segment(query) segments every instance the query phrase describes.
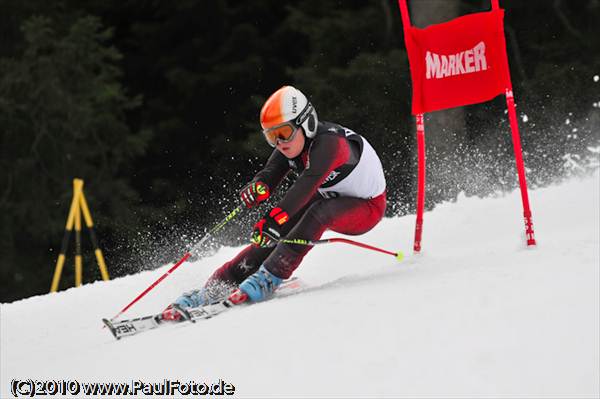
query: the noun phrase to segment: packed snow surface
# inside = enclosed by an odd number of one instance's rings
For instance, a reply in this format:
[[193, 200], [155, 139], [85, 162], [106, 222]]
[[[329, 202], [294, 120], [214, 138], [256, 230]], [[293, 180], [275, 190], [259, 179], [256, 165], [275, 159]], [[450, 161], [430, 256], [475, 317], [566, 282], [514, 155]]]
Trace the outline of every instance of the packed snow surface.
[[[11, 397], [12, 380], [76, 380], [80, 382], [159, 382], [165, 379], [213, 383], [220, 379], [234, 385], [236, 397], [362, 397], [366, 396], [453, 397], [598, 397], [600, 393], [599, 316], [600, 215], [599, 174], [530, 192], [537, 248], [525, 248], [520, 192], [486, 199], [461, 197], [454, 203], [446, 203], [425, 214], [422, 255], [411, 254], [415, 216], [386, 219], [359, 240], [391, 250], [403, 250], [407, 257], [400, 264], [390, 257], [343, 244], [324, 245], [312, 250], [296, 273], [312, 288], [299, 294], [236, 309], [209, 320], [191, 324], [169, 326], [117, 341], [101, 326], [100, 318], [113, 316], [169, 267], [1, 305], [1, 398]], [[223, 248], [215, 255], [181, 267], [124, 315], [131, 317], [157, 312], [182, 292], [201, 285], [213, 270], [235, 255], [241, 248]], [[39, 273], [52, 273], [47, 267]]]

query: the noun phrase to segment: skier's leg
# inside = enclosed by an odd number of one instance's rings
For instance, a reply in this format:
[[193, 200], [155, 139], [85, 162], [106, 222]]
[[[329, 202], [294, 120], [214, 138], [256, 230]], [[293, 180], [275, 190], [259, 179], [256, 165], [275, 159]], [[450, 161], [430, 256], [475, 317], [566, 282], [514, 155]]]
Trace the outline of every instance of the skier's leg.
[[[250, 244], [231, 260], [227, 262], [213, 273], [206, 283], [204, 287], [183, 293], [173, 303], [178, 305], [183, 308], [196, 307], [220, 301], [226, 298], [237, 286], [242, 281], [257, 270], [274, 248], [261, 248]], [[163, 319], [170, 320], [180, 320], [180, 315], [170, 304], [163, 312], [162, 315]]]
[[[245, 248], [235, 257], [216, 270], [208, 280], [206, 286], [219, 282], [225, 282], [236, 287], [249, 276], [256, 272], [266, 259], [273, 251], [275, 247], [262, 248], [255, 245], [250, 245]], [[286, 236], [302, 218], [304, 213], [316, 202], [322, 201], [322, 197], [317, 194], [287, 223], [283, 225], [281, 230], [282, 236]]]
[[236, 286], [247, 277], [256, 271], [268, 256], [275, 248], [262, 248], [251, 244], [246, 247], [233, 258], [214, 271], [213, 273], [206, 283], [207, 286], [213, 284], [218, 281], [221, 282], [226, 282]]
[[[245, 248], [232, 259], [213, 272], [204, 287], [184, 293], [173, 302], [183, 307], [195, 307], [210, 303], [216, 302], [225, 298], [243, 281], [249, 276], [256, 272], [266, 259], [273, 251], [275, 247], [263, 248], [254, 245], [250, 245]], [[300, 211], [297, 215], [284, 225], [281, 233], [285, 235], [299, 222], [304, 212]], [[306, 205], [304, 209], [308, 208], [321, 197], [317, 195]], [[165, 310], [168, 318], [170, 314], [175, 314], [171, 305]]]
[[[370, 199], [363, 199], [347, 197], [342, 197], [331, 199], [323, 199], [312, 204], [303, 215], [301, 219], [285, 237], [289, 239], [300, 239], [315, 240], [320, 238], [325, 230], [329, 229], [343, 234], [354, 235], [364, 234], [373, 228], [382, 218], [385, 212], [386, 204], [386, 198], [385, 193], [377, 197]], [[264, 261], [265, 268], [275, 276], [284, 279], [289, 278], [293, 272], [299, 265], [304, 257], [310, 250], [311, 246], [280, 243], [270, 255]]]

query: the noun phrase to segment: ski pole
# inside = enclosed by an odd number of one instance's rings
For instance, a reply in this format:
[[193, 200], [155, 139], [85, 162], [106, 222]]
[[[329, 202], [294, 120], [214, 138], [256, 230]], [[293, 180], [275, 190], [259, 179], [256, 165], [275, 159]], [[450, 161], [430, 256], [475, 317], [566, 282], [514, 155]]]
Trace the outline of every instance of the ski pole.
[[215, 226], [206, 234], [204, 236], [201, 240], [192, 247], [192, 249], [188, 252], [190, 256], [197, 253], [201, 248], [205, 241], [206, 241], [213, 235], [219, 231], [229, 222], [245, 209], [243, 205], [239, 205], [219, 223]]
[[158, 279], [148, 287], [127, 305], [109, 321], [113, 321], [125, 312], [139, 300], [143, 297], [157, 285], [166, 278], [189, 258], [201, 248], [201, 245], [213, 235], [220, 230], [230, 221], [234, 218], [245, 208], [241, 205], [236, 208], [219, 223], [210, 230], [190, 251], [186, 252], [182, 258], [178, 261], [165, 273]]
[[404, 255], [401, 251], [395, 252], [390, 251], [372, 246], [367, 244], [343, 238], [329, 238], [327, 239], [314, 240], [296, 239], [282, 239], [278, 241], [282, 243], [304, 245], [309, 245], [311, 246], [338, 242], [352, 245], [360, 247], [366, 249], [394, 256], [398, 261], [403, 261]]

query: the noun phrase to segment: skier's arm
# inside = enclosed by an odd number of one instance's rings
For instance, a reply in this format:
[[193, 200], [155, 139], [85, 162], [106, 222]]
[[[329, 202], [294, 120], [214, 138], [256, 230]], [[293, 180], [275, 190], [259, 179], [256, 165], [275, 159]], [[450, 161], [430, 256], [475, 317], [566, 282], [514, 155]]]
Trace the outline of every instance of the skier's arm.
[[291, 219], [315, 194], [318, 188], [330, 174], [333, 170], [347, 162], [350, 156], [350, 149], [347, 140], [343, 137], [331, 135], [323, 135], [314, 140], [309, 151], [309, 165], [303, 172], [281, 200], [278, 206], [288, 213]]

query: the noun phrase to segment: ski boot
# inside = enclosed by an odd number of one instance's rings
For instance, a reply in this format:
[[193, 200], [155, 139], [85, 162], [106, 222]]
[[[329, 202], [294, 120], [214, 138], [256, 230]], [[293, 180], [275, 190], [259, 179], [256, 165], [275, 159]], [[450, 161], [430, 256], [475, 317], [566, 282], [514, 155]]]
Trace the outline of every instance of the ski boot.
[[179, 308], [184, 309], [194, 307], [203, 306], [209, 303], [209, 299], [205, 288], [201, 288], [201, 289], [188, 292], [185, 293], [178, 298], [162, 312], [161, 319], [167, 321], [174, 321], [176, 322], [181, 321], [182, 316], [181, 311], [177, 309], [174, 305], [178, 305]]
[[239, 287], [240, 290], [247, 294], [251, 301], [255, 302], [262, 301], [269, 298], [277, 288], [281, 284], [283, 280], [269, 272], [262, 264], [258, 271], [251, 275], [242, 282]]

